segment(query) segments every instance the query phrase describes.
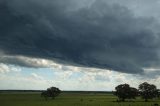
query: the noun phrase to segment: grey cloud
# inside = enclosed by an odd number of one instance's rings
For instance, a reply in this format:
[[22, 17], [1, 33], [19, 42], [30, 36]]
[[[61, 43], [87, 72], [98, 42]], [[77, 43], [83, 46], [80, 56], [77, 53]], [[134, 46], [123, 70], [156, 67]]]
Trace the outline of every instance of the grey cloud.
[[[159, 37], [150, 26], [154, 26], [155, 20], [151, 18], [138, 17], [134, 17], [134, 14], [126, 7], [115, 4], [110, 5], [105, 2], [98, 0], [91, 4], [87, 6], [80, 6], [72, 0], [67, 1], [63, 0], [45, 0], [47, 1], [39, 0], [6, 0], [0, 3], [0, 50], [4, 52], [5, 54], [13, 56], [15, 55], [19, 55], [36, 58], [42, 58], [56, 61], [63, 64], [73, 65], [85, 67], [92, 67], [105, 69], [109, 69], [121, 72], [130, 73], [139, 73], [143, 72], [143, 68], [151, 67], [154, 63], [159, 62], [158, 49], [159, 51]], [[21, 65], [21, 63], [16, 61], [17, 65]]]
[[1, 55], [0, 59], [0, 63], [1, 62], [5, 64], [19, 65], [23, 67], [38, 68], [46, 68], [51, 67], [52, 62], [46, 60], [34, 58], [30, 58], [21, 56], [7, 56]]
[[112, 4], [114, 3], [118, 3], [119, 4], [127, 7], [132, 10], [134, 11], [132, 12], [136, 13], [134, 14], [140, 16], [144, 16], [159, 17], [160, 16], [159, 13], [160, 6], [159, 8], [160, 1], [158, 0], [111, 0], [113, 1], [109, 0], [104, 0], [102, 1], [106, 1]]

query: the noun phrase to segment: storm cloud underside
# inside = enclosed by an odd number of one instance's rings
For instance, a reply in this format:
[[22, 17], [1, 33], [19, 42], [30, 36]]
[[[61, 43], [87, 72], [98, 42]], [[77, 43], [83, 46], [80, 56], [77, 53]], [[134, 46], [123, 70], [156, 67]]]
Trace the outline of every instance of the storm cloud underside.
[[31, 67], [22, 61], [13, 61], [13, 58], [8, 58], [3, 55], [12, 56], [23, 56], [33, 58], [39, 58], [52, 60], [62, 64], [86, 67], [91, 67], [111, 70], [128, 73], [139, 73], [143, 72], [143, 68], [158, 67], [159, 63], [159, 34], [153, 27], [157, 21], [153, 18], [135, 17], [133, 12], [126, 7], [115, 3], [109, 4], [101, 0], [94, 1], [93, 3], [89, 3], [85, 5], [79, 5], [79, 3], [74, 0], [29, 0], [0, 0], [0, 45], [1, 57], [0, 62], [5, 63], [14, 64], [22, 66]]

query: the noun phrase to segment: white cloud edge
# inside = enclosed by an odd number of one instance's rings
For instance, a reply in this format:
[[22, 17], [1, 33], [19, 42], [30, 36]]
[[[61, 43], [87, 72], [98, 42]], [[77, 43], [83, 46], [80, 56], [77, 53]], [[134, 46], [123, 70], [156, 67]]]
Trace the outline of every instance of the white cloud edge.
[[[4, 82], [3, 84], [0, 85], [3, 85], [7, 87], [7, 83], [12, 83], [14, 86], [14, 83], [21, 80], [22, 82], [19, 86], [20, 88], [24, 88], [23, 87], [22, 85], [26, 82], [28, 82], [28, 86], [24, 87], [29, 89], [29, 85], [30, 85], [32, 85], [30, 87], [34, 89], [34, 88], [39, 89], [37, 88], [43, 89], [48, 86], [51, 85], [49, 86], [53, 85], [50, 83], [52, 82], [57, 86], [61, 87], [61, 89], [67, 90], [72, 89], [85, 90], [114, 90], [114, 87], [118, 84], [124, 83], [128, 83], [132, 86], [137, 87], [140, 82], [144, 82], [147, 81], [154, 84], [159, 84], [157, 83], [160, 78], [160, 77], [153, 78], [151, 79], [147, 78], [143, 78], [143, 76], [139, 75], [134, 75], [116, 72], [108, 70], [99, 69], [93, 68], [88, 68], [71, 66], [67, 66], [55, 63], [55, 62], [49, 60], [36, 58], [32, 58], [21, 56], [13, 56], [15, 57], [10, 57], [8, 58], [15, 59], [19, 59], [22, 61], [23, 61], [28, 64], [34, 64], [35, 67], [49, 68], [53, 70], [57, 77], [52, 79], [53, 80], [48, 80], [44, 77], [39, 75], [35, 72], [32, 72], [30, 76], [29, 77], [25, 77], [22, 75], [18, 77], [14, 76], [8, 76], [6, 75], [1, 78], [0, 81], [2, 83], [3, 81], [6, 82], [6, 86]], [[0, 75], [11, 72], [18, 72], [22, 71], [20, 67], [15, 66], [2, 63], [0, 63]], [[75, 79], [70, 78], [75, 72], [80, 72], [84, 75], [79, 78]], [[149, 69], [145, 69], [146, 74], [148, 74], [151, 72], [158, 71], [158, 69], [151, 68]], [[100, 81], [95, 78], [98, 76], [105, 79], [103, 80], [105, 81]], [[2, 87], [0, 87], [0, 88], [4, 88]]]

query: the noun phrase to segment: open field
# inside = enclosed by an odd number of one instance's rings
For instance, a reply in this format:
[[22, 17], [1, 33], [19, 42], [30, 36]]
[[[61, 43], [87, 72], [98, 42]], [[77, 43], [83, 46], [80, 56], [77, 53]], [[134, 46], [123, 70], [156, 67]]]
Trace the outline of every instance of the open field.
[[54, 100], [49, 99], [48, 101], [45, 101], [43, 97], [42, 99], [40, 96], [40, 93], [0, 93], [0, 106], [154, 106], [153, 104], [157, 103], [160, 104], [160, 100], [153, 100], [146, 103], [142, 99], [138, 98], [134, 101], [136, 102], [129, 101], [131, 102], [127, 101], [122, 103], [115, 102], [117, 99], [117, 97], [116, 97], [111, 94], [93, 93], [95, 94], [85, 93], [63, 93], [58, 97]]

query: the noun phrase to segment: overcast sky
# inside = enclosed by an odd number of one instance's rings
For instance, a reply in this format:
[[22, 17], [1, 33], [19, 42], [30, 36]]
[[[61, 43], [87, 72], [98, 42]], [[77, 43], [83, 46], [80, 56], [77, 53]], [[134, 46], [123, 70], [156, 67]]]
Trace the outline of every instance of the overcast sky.
[[0, 0], [0, 89], [45, 89], [51, 86], [56, 86], [64, 90], [114, 90], [114, 88], [117, 84], [128, 83], [132, 86], [136, 87], [141, 83], [145, 81], [156, 84], [159, 88], [160, 86], [157, 82], [160, 78], [159, 76], [160, 72], [160, 17], [159, 10], [160, 0], [81, 0], [6, 0]]

